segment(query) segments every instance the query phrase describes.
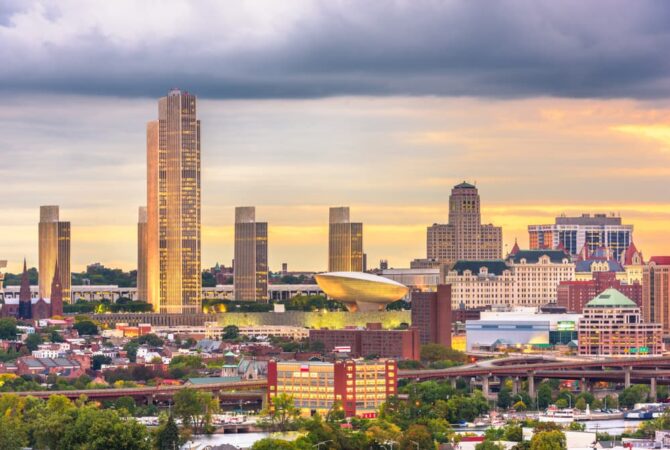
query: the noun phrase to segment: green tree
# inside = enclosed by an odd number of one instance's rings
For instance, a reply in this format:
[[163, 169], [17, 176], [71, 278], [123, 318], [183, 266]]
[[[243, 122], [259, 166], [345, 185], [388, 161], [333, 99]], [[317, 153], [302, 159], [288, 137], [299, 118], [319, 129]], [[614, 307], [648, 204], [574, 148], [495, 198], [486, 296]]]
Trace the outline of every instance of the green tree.
[[552, 404], [553, 400], [552, 395], [552, 390], [551, 386], [547, 383], [544, 382], [539, 385], [537, 395], [537, 399], [538, 407], [543, 409], [547, 407]]
[[239, 328], [235, 325], [229, 325], [225, 327], [224, 326], [222, 337], [223, 340], [234, 340], [238, 338], [240, 334], [239, 333]]
[[464, 353], [451, 349], [443, 345], [434, 343], [422, 345], [420, 353], [422, 361], [434, 362], [446, 360], [461, 362], [465, 362], [467, 358]]
[[419, 450], [423, 449], [428, 450], [433, 450], [435, 446], [433, 438], [427, 427], [419, 424], [412, 424], [402, 436], [400, 440], [400, 449], [409, 450]]
[[4, 318], [0, 320], [0, 339], [5, 340], [15, 340], [17, 333], [17, 323], [15, 319], [11, 318]]
[[649, 391], [649, 387], [642, 385], [633, 385], [628, 388], [624, 389], [618, 397], [618, 401], [620, 405], [627, 408], [631, 408], [637, 403], [646, 402], [648, 397]]
[[523, 438], [522, 426], [517, 423], [509, 423], [504, 427], [503, 439], [507, 441], [516, 442], [522, 442]]
[[296, 444], [284, 440], [278, 439], [269, 438], [265, 438], [255, 442], [251, 449], [254, 450], [296, 450], [297, 448]]
[[180, 442], [179, 429], [171, 413], [167, 420], [159, 428], [156, 435], [156, 446], [157, 450], [173, 450], [179, 447]]
[[42, 338], [40, 334], [36, 333], [30, 333], [26, 338], [24, 342], [26, 346], [31, 352], [37, 350], [39, 345], [43, 343]]
[[195, 434], [199, 434], [211, 432], [211, 424], [212, 414], [218, 412], [219, 408], [218, 400], [209, 392], [203, 392], [188, 388], [179, 391], [174, 397], [174, 412], [176, 416], [182, 419], [184, 426], [191, 428]]
[[530, 450], [564, 450], [567, 448], [565, 435], [562, 431], [556, 430], [551, 431], [544, 431], [535, 433], [531, 440], [530, 446]]
[[580, 399], [579, 397], [575, 403], [574, 407], [579, 410], [582, 411], [586, 410], [587, 403], [585, 399], [586, 398], [581, 397]]
[[89, 335], [98, 335], [98, 328], [96, 324], [92, 321], [88, 320], [77, 321], [73, 326], [73, 328], [76, 329], [80, 336]]
[[0, 415], [0, 450], [20, 450], [28, 445], [28, 438], [27, 429], [21, 418], [21, 414], [17, 411], [15, 411], [13, 416], [4, 415]]
[[300, 413], [299, 409], [295, 407], [293, 396], [282, 393], [272, 398], [271, 404], [260, 414], [264, 416], [266, 421], [272, 428], [283, 432], [289, 430], [293, 421], [298, 417]]
[[147, 345], [153, 347], [161, 347], [164, 343], [162, 339], [152, 332], [148, 334], [137, 337], [137, 341], [139, 345]]
[[117, 410], [123, 410], [127, 411], [130, 415], [134, 415], [136, 407], [136, 402], [132, 397], [128, 396], [122, 396], [115, 401], [114, 406]]
[[94, 370], [100, 370], [102, 365], [106, 365], [111, 363], [112, 361], [113, 360], [109, 357], [104, 355], [94, 355], [91, 359], [91, 369]]
[[509, 408], [513, 401], [511, 388], [503, 387], [499, 391], [497, 403], [498, 407], [503, 408]]
[[475, 446], [475, 450], [503, 450], [506, 448], [500, 444], [493, 441], [487, 440], [485, 440]]

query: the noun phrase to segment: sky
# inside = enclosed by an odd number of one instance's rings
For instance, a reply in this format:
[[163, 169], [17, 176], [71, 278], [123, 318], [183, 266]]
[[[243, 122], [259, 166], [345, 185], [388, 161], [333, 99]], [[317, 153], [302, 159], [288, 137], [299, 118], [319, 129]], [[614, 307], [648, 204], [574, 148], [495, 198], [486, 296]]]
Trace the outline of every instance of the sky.
[[370, 267], [387, 258], [391, 267], [408, 267], [410, 259], [424, 257], [426, 226], [447, 221], [450, 187], [464, 180], [476, 183], [481, 193], [483, 221], [503, 226], [505, 246], [528, 245], [527, 224], [551, 223], [557, 214], [614, 213], [635, 226], [635, 242], [646, 256], [670, 254], [670, 186], [670, 3], [662, 1], [380, 1], [179, 1], [143, 2], [3, 0], [0, 4], [0, 111], [0, 259], [9, 259], [9, 271], [17, 271], [25, 256], [29, 265], [37, 265], [37, 226], [40, 205], [60, 204], [62, 220], [71, 220], [73, 270], [94, 262], [126, 269], [135, 269], [137, 207], [146, 203], [145, 123], [157, 117], [157, 99], [174, 86], [196, 94], [202, 128], [203, 268], [218, 262], [228, 265], [233, 256], [232, 224], [235, 206], [256, 205], [256, 219], [269, 221], [270, 268], [276, 270], [286, 261], [290, 270], [322, 270], [326, 268], [328, 206], [350, 205], [352, 220], [364, 222], [364, 243]]

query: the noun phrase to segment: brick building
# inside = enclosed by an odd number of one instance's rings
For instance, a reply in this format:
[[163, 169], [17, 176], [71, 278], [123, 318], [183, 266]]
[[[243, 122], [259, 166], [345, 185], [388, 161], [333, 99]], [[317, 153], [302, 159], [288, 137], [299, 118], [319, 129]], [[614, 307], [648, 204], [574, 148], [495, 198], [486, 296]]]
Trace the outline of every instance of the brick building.
[[557, 305], [565, 308], [569, 312], [581, 313], [585, 305], [592, 299], [607, 289], [614, 288], [635, 302], [638, 306], [642, 306], [642, 285], [639, 283], [625, 284], [618, 279], [616, 272], [594, 272], [592, 280], [584, 281], [564, 281], [559, 284], [557, 290]]
[[661, 323], [663, 328], [663, 335], [670, 335], [670, 256], [655, 256], [650, 259], [643, 272], [643, 294], [642, 311], [645, 321]]
[[333, 362], [299, 362], [295, 361], [281, 362], [271, 360], [268, 364], [268, 398], [271, 404], [273, 397], [283, 394], [292, 395], [296, 407], [301, 410], [302, 415], [308, 416], [317, 413], [324, 415], [331, 409], [336, 401], [341, 403], [346, 417], [362, 417], [371, 418], [376, 417], [379, 406], [386, 401], [388, 397], [397, 394], [397, 366], [394, 360], [365, 361], [359, 360], [349, 360]]
[[334, 330], [324, 329], [309, 329], [309, 338], [310, 344], [314, 342], [322, 342], [326, 352], [331, 352], [337, 347], [349, 347], [351, 356], [358, 357], [376, 356], [383, 358], [392, 358], [420, 360], [420, 338], [418, 328], [412, 327], [406, 330], [384, 330], [380, 323], [370, 323], [364, 328], [347, 328]]
[[451, 285], [439, 284], [436, 292], [419, 292], [413, 293], [411, 307], [412, 326], [419, 329], [420, 344], [435, 343], [441, 344], [447, 347], [451, 347], [452, 315]]

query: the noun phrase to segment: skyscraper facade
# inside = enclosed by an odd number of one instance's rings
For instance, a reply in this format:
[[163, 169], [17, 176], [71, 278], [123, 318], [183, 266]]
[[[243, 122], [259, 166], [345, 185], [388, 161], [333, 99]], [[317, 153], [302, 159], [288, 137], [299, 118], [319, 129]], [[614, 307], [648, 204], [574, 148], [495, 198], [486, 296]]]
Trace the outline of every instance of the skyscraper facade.
[[350, 223], [350, 211], [349, 207], [332, 207], [329, 211], [329, 251], [328, 272], [362, 272], [364, 267], [363, 258], [363, 223]]
[[234, 282], [234, 295], [236, 300], [253, 301], [268, 301], [268, 228], [266, 222], [255, 222], [255, 207], [236, 207], [235, 213]]
[[670, 256], [657, 256], [651, 258], [644, 268], [642, 287], [642, 312], [645, 322], [654, 322], [661, 323], [664, 335], [670, 335]]
[[71, 231], [70, 222], [60, 222], [59, 217], [59, 206], [40, 206], [40, 220], [38, 228], [39, 238], [39, 292], [40, 298], [47, 299], [51, 298], [51, 288], [57, 264], [58, 266], [63, 301], [69, 303], [71, 299]]
[[198, 313], [201, 308], [201, 171], [200, 148], [200, 121], [196, 119], [196, 96], [175, 89], [159, 100], [159, 119], [147, 124], [147, 136], [147, 297], [154, 307], [154, 311], [164, 313]]
[[137, 295], [139, 299], [147, 301], [148, 297], [147, 286], [147, 223], [147, 207], [139, 207], [137, 235], [138, 248], [137, 249]]
[[555, 218], [555, 223], [547, 225], [528, 225], [530, 249], [554, 249], [562, 247], [572, 255], [576, 256], [583, 250], [590, 254], [602, 247], [606, 247], [613, 255], [614, 259], [622, 262], [626, 252], [633, 241], [633, 225], [623, 225], [621, 217], [603, 214], [583, 214], [578, 217], [569, 217], [563, 216]]
[[445, 263], [452, 263], [458, 260], [477, 260], [498, 259], [502, 257], [502, 228], [489, 224], [481, 225], [480, 199], [477, 188], [471, 184], [463, 182], [452, 189], [449, 201], [449, 224], [435, 224], [427, 228], [427, 258]]

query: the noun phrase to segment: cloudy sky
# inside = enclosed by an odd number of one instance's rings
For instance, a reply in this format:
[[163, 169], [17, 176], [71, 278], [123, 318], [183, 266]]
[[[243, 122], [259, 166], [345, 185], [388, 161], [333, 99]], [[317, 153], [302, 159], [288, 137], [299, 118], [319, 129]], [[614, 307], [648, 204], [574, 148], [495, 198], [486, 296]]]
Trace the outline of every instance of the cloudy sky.
[[175, 86], [197, 94], [202, 130], [203, 198], [203, 266], [231, 262], [233, 206], [257, 205], [257, 217], [270, 223], [270, 265], [274, 270], [287, 261], [291, 269], [325, 269], [327, 206], [351, 205], [353, 219], [365, 222], [365, 246], [371, 266], [383, 257], [396, 267], [405, 267], [412, 258], [425, 256], [425, 227], [446, 220], [449, 189], [462, 179], [477, 183], [482, 196], [484, 221], [504, 226], [505, 243], [527, 245], [527, 224], [550, 223], [558, 213], [615, 212], [636, 226], [635, 241], [646, 255], [670, 254], [670, 57], [670, 3], [663, 1], [373, 1], [105, 1], [54, 1], [3, 0], [0, 5], [0, 171], [1, 182], [0, 259], [9, 259], [11, 270], [17, 270], [24, 255], [36, 266], [39, 204], [61, 204], [61, 218], [72, 222], [74, 269], [93, 262], [129, 269], [135, 267], [137, 206], [145, 203], [145, 123], [157, 116], [156, 99]]

